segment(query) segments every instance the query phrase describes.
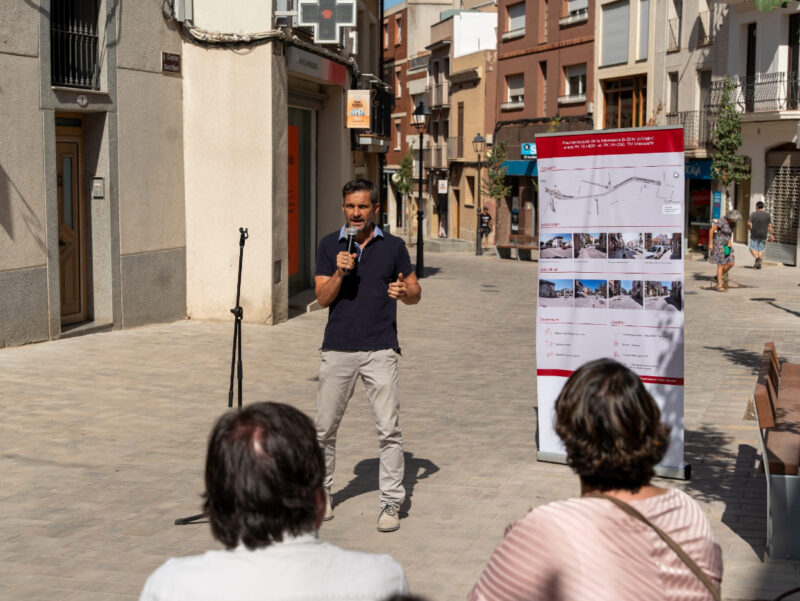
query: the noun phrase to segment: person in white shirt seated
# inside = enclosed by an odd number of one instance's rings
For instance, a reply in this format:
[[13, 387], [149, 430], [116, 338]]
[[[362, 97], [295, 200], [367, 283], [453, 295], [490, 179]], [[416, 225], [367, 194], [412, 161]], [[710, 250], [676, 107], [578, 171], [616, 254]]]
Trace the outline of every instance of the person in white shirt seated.
[[305, 414], [288, 405], [264, 402], [226, 413], [218, 420], [210, 435], [205, 472], [204, 512], [208, 516], [212, 535], [226, 548], [197, 555], [170, 559], [152, 573], [144, 585], [139, 601], [262, 601], [303, 599], [382, 600], [392, 595], [408, 593], [408, 585], [401, 566], [389, 556], [347, 551], [319, 540], [318, 531], [325, 509], [323, 482], [325, 466], [313, 423]]

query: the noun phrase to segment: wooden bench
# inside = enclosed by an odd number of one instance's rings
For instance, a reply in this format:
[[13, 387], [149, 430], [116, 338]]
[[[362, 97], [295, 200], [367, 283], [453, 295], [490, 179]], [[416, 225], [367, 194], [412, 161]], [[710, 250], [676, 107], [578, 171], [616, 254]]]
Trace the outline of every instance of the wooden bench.
[[524, 260], [532, 261], [532, 255], [530, 251], [537, 250], [536, 237], [525, 234], [511, 234], [509, 237], [509, 242], [504, 244], [496, 243], [496, 251], [499, 258], [511, 258], [511, 249], [515, 249], [515, 257], [517, 261]]
[[800, 559], [800, 473], [797, 468], [800, 461], [800, 364], [781, 363], [773, 343], [766, 343], [753, 396], [762, 455], [762, 466], [765, 472], [767, 485], [767, 543], [769, 555], [776, 559]]

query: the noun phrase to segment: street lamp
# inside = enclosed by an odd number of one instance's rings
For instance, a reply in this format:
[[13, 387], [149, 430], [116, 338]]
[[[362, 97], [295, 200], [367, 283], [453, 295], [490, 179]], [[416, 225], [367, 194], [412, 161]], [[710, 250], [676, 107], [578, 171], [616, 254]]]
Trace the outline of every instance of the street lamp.
[[473, 148], [477, 155], [477, 209], [476, 232], [476, 248], [475, 252], [476, 256], [482, 255], [481, 211], [481, 154], [485, 148], [485, 139], [478, 133], [472, 141]]
[[427, 126], [428, 119], [431, 113], [429, 108], [424, 104], [424, 100], [420, 100], [418, 105], [412, 114], [412, 124], [419, 132], [419, 188], [417, 217], [418, 223], [416, 260], [416, 274], [418, 278], [424, 277], [423, 225], [423, 220], [424, 214], [422, 206], [423, 174], [423, 153], [422, 149], [424, 132]]

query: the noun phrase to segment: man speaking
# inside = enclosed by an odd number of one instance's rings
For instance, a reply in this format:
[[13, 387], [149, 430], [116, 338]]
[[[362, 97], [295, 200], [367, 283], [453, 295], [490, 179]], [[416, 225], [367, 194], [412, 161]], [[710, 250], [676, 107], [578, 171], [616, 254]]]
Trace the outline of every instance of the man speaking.
[[399, 507], [405, 496], [403, 485], [404, 461], [400, 426], [397, 375], [397, 360], [400, 353], [396, 323], [396, 300], [409, 305], [418, 303], [421, 297], [421, 288], [412, 270], [408, 251], [402, 239], [381, 231], [372, 221], [379, 210], [378, 188], [363, 178], [346, 183], [342, 191], [345, 226], [321, 239], [318, 251], [315, 272], [316, 299], [322, 307], [330, 307], [321, 350], [316, 426], [317, 436], [324, 452], [326, 471], [324, 486], [326, 495], [325, 520], [332, 519], [331, 489], [335, 465], [335, 451], [337, 431], [358, 377], [362, 378], [372, 410], [380, 444], [380, 469], [379, 473], [380, 507], [377, 530], [391, 533], [399, 528]]

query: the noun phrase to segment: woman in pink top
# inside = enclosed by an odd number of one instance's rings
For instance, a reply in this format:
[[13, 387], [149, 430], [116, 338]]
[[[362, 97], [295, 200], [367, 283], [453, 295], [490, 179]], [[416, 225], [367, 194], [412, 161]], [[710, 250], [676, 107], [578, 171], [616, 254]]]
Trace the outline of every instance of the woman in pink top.
[[582, 601], [586, 600], [631, 601], [653, 600], [688, 601], [714, 599], [710, 591], [651, 527], [633, 517], [607, 499], [585, 496], [598, 491], [628, 503], [673, 539], [692, 558], [719, 591], [722, 572], [721, 550], [713, 538], [709, 522], [698, 505], [682, 491], [650, 485], [654, 466], [663, 458], [669, 443], [669, 427], [660, 422], [660, 411], [636, 374], [613, 360], [603, 359], [586, 364], [571, 375], [556, 402], [556, 431], [565, 444], [568, 463], [580, 477], [581, 497], [539, 506], [510, 526], [470, 594], [469, 601]]

